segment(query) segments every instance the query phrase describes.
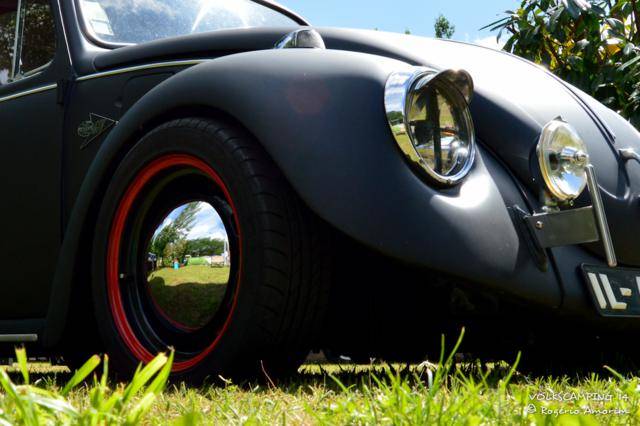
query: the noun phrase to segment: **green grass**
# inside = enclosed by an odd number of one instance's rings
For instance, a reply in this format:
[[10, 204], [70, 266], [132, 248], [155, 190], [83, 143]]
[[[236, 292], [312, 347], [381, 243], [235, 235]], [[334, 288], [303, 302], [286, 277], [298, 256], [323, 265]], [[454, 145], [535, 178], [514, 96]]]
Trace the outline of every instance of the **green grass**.
[[[16, 424], [32, 426], [62, 424], [86, 425], [115, 424], [135, 425], [140, 423], [148, 413], [158, 396], [162, 394], [170, 374], [173, 357], [173, 353], [168, 356], [160, 354], [145, 366], [137, 369], [129, 384], [109, 388], [108, 377], [108, 357], [102, 359], [95, 355], [76, 371], [65, 384], [57, 385], [55, 381], [32, 381], [32, 373], [29, 368], [25, 349], [16, 349], [17, 368], [22, 384], [16, 384], [5, 369], [0, 369], [0, 413], [0, 424], [5, 425]], [[81, 386], [91, 374], [94, 374], [92, 385]], [[94, 372], [102, 363], [102, 371], [100, 375]], [[73, 394], [81, 395], [81, 402]]]
[[190, 265], [176, 270], [172, 268], [162, 268], [150, 274], [149, 279], [151, 282], [155, 278], [159, 278], [163, 280], [165, 285], [174, 286], [188, 282], [199, 284], [205, 284], [214, 283], [223, 284], [227, 282], [229, 274], [229, 267], [218, 268], [205, 265]]
[[[481, 371], [470, 373], [465, 366], [458, 366], [436, 383], [429, 387], [429, 375], [435, 377], [438, 371], [418, 368], [400, 372], [388, 366], [361, 368], [349, 366], [302, 367], [299, 377], [289, 383], [275, 387], [257, 386], [248, 389], [231, 385], [221, 388], [189, 389], [185, 387], [172, 388], [161, 397], [149, 417], [150, 422], [160, 424], [166, 419], [177, 419], [191, 413], [205, 413], [197, 417], [208, 424], [303, 424], [336, 425], [359, 424], [367, 425], [388, 424], [410, 425], [431, 424], [458, 424], [465, 425], [488, 424], [520, 425], [541, 424], [626, 424], [638, 422], [638, 379], [613, 379], [592, 377], [578, 380], [548, 378], [532, 379], [515, 373], [511, 380], [507, 379], [509, 371], [503, 366], [497, 369], [494, 376], [485, 379]], [[595, 402], [584, 399], [569, 402], [547, 401], [531, 401], [531, 397], [553, 390], [560, 393], [592, 393], [613, 398], [611, 402]], [[589, 410], [620, 410], [623, 414], [590, 415], [585, 413]], [[551, 413], [561, 410], [581, 410], [580, 414], [542, 414], [543, 409]], [[532, 403], [535, 408], [535, 413], [527, 407]]]
[[186, 326], [197, 328], [206, 324], [217, 310], [221, 303], [224, 296], [229, 276], [229, 267], [218, 268], [202, 265], [190, 265], [176, 270], [172, 268], [162, 268], [150, 274], [149, 279], [150, 290], [156, 302], [170, 318]]
[[[640, 380], [633, 376], [624, 377], [605, 367], [585, 376], [535, 377], [522, 374], [515, 368], [505, 363], [483, 364], [478, 362], [456, 363], [451, 355], [434, 364], [427, 363], [412, 366], [379, 364], [361, 366], [309, 364], [302, 367], [296, 376], [284, 382], [275, 384], [268, 379], [259, 384], [238, 385], [228, 382], [222, 385], [191, 388], [179, 383], [170, 385], [162, 393], [160, 383], [147, 387], [140, 384], [153, 382], [149, 370], [143, 379], [140, 374], [128, 385], [111, 384], [99, 378], [74, 388], [64, 386], [64, 375], [39, 375], [38, 389], [68, 407], [69, 412], [57, 413], [56, 421], [71, 424], [127, 424], [128, 418], [152, 425], [179, 424], [214, 424], [263, 425], [280, 424], [311, 425], [444, 424], [477, 425], [481, 424], [528, 425], [534, 424], [559, 425], [640, 424]], [[0, 421], [16, 422], [21, 415], [10, 394], [0, 394]], [[18, 388], [27, 410], [39, 401], [33, 387]], [[41, 414], [52, 412], [52, 408], [41, 408], [40, 419], [52, 418]], [[13, 377], [14, 381], [24, 380], [19, 367]], [[153, 369], [155, 375], [164, 367], [162, 359]], [[104, 423], [89, 423], [97, 419]], [[112, 398], [119, 402], [110, 405]]]

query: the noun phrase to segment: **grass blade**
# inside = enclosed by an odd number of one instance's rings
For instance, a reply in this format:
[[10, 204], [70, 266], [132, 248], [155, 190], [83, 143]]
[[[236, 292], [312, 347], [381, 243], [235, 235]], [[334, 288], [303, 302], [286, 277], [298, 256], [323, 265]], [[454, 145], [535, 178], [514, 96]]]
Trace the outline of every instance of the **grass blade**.
[[79, 369], [75, 373], [69, 381], [65, 386], [61, 392], [62, 397], [66, 397], [71, 390], [81, 383], [97, 368], [100, 363], [100, 358], [98, 355], [94, 355]]
[[125, 425], [134, 425], [138, 424], [146, 412], [148, 412], [156, 398], [156, 394], [152, 393], [148, 393], [130, 410], [126, 420]]
[[63, 400], [52, 397], [47, 397], [33, 393], [30, 398], [34, 404], [41, 406], [67, 416], [75, 418], [79, 416], [79, 411], [69, 403]]
[[28, 400], [24, 400], [17, 387], [13, 384], [5, 370], [0, 368], [0, 385], [6, 393], [8, 398], [14, 403], [19, 413], [20, 413], [22, 422], [26, 425], [38, 426], [37, 416]]
[[169, 357], [167, 361], [153, 381], [147, 390], [157, 395], [163, 391], [170, 376], [173, 364], [174, 356], [174, 352], [175, 351], [171, 350]]
[[168, 361], [166, 354], [159, 354], [135, 375], [129, 385], [125, 389], [122, 404], [127, 404], [151, 379]]
[[23, 377], [24, 383], [25, 385], [29, 385], [29, 373], [27, 364], [27, 360], [26, 351], [24, 347], [16, 348], [15, 351], [17, 362], [21, 373]]

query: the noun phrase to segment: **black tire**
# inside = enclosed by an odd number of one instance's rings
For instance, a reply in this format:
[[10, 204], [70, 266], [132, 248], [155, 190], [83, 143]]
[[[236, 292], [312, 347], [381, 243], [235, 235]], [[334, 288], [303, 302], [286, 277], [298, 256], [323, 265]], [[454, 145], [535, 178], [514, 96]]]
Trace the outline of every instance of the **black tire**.
[[[320, 232], [321, 223], [305, 207], [260, 145], [243, 130], [223, 122], [199, 117], [170, 121], [150, 132], [128, 153], [117, 169], [107, 189], [99, 215], [92, 253], [93, 296], [98, 327], [113, 366], [121, 373], [130, 373], [150, 356], [171, 347], [175, 348], [174, 378], [200, 382], [207, 378], [226, 377], [241, 379], [275, 377], [294, 371], [304, 359], [319, 333], [328, 297], [329, 276], [327, 232]], [[146, 225], [134, 225], [152, 216], [149, 212], [160, 192], [145, 187], [161, 181], [164, 188], [171, 188], [173, 178], [176, 188], [195, 187], [194, 191], [215, 191], [232, 206], [228, 220], [234, 230], [234, 258], [240, 259], [231, 270], [231, 292], [225, 296], [224, 317], [212, 322], [211, 326], [195, 333], [167, 329], [145, 312], [143, 296], [127, 296], [138, 293], [142, 275], [130, 258], [140, 252], [140, 242], [132, 242]], [[187, 197], [182, 190], [161, 189], [176, 203]], [[156, 168], [159, 176], [146, 179]], [[164, 169], [159, 166], [173, 161], [174, 165]], [[191, 179], [189, 186], [179, 180]], [[134, 195], [136, 186], [143, 188]]]

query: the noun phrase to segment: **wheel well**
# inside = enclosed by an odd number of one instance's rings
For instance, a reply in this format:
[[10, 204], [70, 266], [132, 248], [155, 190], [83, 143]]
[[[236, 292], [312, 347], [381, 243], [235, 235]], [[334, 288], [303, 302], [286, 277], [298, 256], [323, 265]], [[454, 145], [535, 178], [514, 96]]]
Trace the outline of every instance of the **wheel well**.
[[102, 177], [98, 188], [93, 194], [89, 210], [84, 220], [79, 243], [72, 267], [73, 272], [72, 277], [69, 306], [63, 337], [76, 334], [74, 324], [85, 324], [89, 321], [94, 321], [91, 306], [87, 301], [91, 301], [91, 267], [93, 235], [92, 231], [96, 225], [103, 195], [105, 193], [110, 180], [122, 160], [141, 138], [159, 126], [170, 121], [190, 117], [200, 117], [224, 121], [251, 134], [247, 127], [234, 117], [221, 110], [208, 106], [199, 106], [195, 105], [168, 110], [142, 124], [120, 147], [115, 157]]

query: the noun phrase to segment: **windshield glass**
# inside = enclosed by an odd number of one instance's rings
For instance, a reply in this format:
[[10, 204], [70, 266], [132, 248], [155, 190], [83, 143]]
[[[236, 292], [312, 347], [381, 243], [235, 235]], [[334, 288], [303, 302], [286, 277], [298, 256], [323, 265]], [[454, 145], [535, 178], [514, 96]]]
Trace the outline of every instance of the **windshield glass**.
[[79, 2], [86, 29], [99, 41], [111, 44], [136, 44], [164, 38], [224, 29], [269, 26], [298, 26], [295, 21], [275, 10], [249, 0], [80, 0]]

